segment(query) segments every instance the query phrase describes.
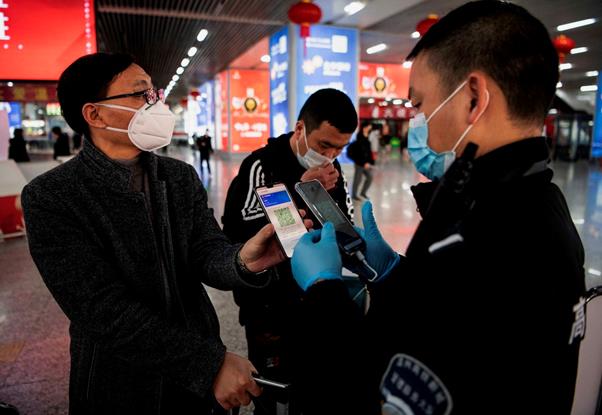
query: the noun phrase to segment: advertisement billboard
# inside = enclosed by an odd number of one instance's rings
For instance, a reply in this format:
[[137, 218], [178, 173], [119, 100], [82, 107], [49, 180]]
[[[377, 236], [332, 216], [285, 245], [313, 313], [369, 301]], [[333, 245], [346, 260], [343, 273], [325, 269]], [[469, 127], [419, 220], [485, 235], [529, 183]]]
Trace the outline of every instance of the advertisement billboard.
[[289, 96], [288, 92], [289, 72], [288, 27], [284, 27], [269, 38], [270, 67], [270, 135], [275, 137], [288, 132], [291, 128], [288, 123], [289, 116], [288, 105], [288, 100]]
[[311, 26], [311, 35], [304, 40], [300, 38], [298, 27], [293, 29], [296, 37], [295, 65], [296, 95], [296, 116], [309, 96], [319, 89], [332, 88], [340, 90], [346, 93], [354, 103], [357, 103], [358, 69], [358, 31], [354, 29], [319, 25]]
[[[598, 88], [596, 92], [596, 102], [594, 120], [594, 125], [592, 141], [592, 147], [591, 154], [592, 158], [602, 158], [602, 77], [598, 76]], [[602, 73], [602, 70], [599, 72]]]
[[96, 52], [96, 32], [93, 0], [72, 0], [50, 1], [28, 0], [0, 0], [0, 80], [57, 80], [64, 69], [80, 56]]
[[233, 69], [229, 71], [230, 93], [230, 122], [231, 152], [251, 152], [265, 145], [269, 137], [270, 115], [269, 70], [239, 70]]
[[388, 98], [386, 97], [408, 99], [409, 80], [410, 68], [405, 68], [400, 64], [386, 64], [366, 63], [362, 62], [359, 66], [359, 97]]

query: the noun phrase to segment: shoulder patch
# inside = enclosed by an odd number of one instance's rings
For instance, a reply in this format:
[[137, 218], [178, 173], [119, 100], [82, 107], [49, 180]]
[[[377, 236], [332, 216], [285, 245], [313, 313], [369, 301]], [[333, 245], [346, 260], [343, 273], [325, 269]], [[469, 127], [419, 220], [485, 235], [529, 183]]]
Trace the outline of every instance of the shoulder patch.
[[448, 390], [441, 380], [424, 364], [411, 356], [404, 354], [397, 354], [391, 360], [381, 383], [381, 392], [384, 398], [383, 414], [392, 415], [450, 415], [453, 405], [451, 396]]

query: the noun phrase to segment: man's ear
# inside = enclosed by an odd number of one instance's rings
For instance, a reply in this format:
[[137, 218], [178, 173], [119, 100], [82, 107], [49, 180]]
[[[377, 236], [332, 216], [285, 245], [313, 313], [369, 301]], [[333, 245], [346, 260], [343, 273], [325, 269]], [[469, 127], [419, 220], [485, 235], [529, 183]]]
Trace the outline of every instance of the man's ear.
[[467, 122], [470, 124], [475, 124], [485, 111], [489, 104], [490, 99], [487, 82], [488, 81], [484, 74], [480, 72], [474, 72], [468, 75], [468, 88], [470, 96], [470, 104]]
[[103, 129], [107, 127], [107, 124], [103, 121], [101, 116], [98, 111], [98, 107], [90, 103], [86, 103], [82, 108], [82, 115], [87, 123], [88, 123], [90, 127], [94, 127]]

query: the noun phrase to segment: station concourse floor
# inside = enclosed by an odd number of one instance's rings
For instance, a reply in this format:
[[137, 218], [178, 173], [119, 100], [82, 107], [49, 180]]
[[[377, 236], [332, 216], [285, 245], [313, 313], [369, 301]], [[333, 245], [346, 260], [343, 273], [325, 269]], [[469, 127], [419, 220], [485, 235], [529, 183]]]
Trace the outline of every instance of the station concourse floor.
[[[29, 254], [26, 238], [22, 237], [0, 242], [0, 401], [8, 402], [18, 407], [22, 414], [41, 415], [66, 414], [68, 407], [69, 340], [68, 321], [47, 290]], [[554, 181], [563, 190], [586, 251], [586, 282], [588, 287], [602, 284], [602, 167], [583, 161], [574, 163], [556, 162], [552, 165], [555, 172]], [[373, 202], [376, 219], [385, 238], [398, 252], [404, 253], [419, 220], [409, 187], [422, 179], [407, 158], [396, 153], [388, 160], [377, 165], [372, 186], [368, 193]], [[237, 318], [238, 311], [230, 292], [222, 292], [209, 288], [209, 293], [220, 318], [222, 338], [230, 351], [246, 355], [245, 337]], [[209, 196], [209, 203], [220, 222], [228, 185], [237, 173], [241, 161], [212, 157], [211, 164], [213, 175], [203, 174], [203, 181]], [[199, 169], [197, 156], [189, 148], [170, 147], [167, 155], [184, 160]], [[343, 168], [350, 185], [353, 177], [353, 166], [345, 164]], [[360, 204], [356, 203], [356, 221], [359, 221]], [[248, 409], [243, 409], [242, 414], [250, 413]]]

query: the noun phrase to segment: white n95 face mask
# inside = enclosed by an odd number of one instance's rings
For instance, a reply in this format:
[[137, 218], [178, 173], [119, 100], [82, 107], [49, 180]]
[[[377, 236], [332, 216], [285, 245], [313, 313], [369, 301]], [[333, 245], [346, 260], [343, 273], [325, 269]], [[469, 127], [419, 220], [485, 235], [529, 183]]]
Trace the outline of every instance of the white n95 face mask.
[[303, 135], [305, 143], [307, 150], [306, 154], [303, 156], [300, 155], [299, 146], [299, 140], [296, 141], [297, 152], [296, 156], [299, 162], [305, 169], [309, 169], [321, 166], [327, 163], [333, 163], [335, 159], [331, 159], [321, 154], [309, 147], [307, 139], [305, 127], [303, 127]]
[[152, 105], [145, 104], [138, 109], [112, 104], [95, 104], [106, 107], [123, 110], [135, 113], [130, 122], [127, 130], [108, 126], [105, 128], [108, 130], [126, 133], [133, 144], [142, 151], [153, 151], [168, 145], [171, 141], [175, 125], [175, 115], [170, 111], [168, 106], [162, 102], [159, 101]]

